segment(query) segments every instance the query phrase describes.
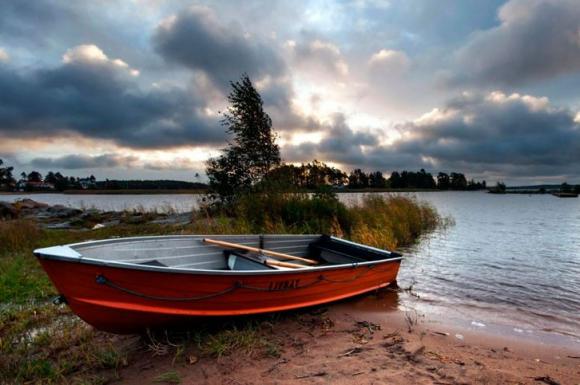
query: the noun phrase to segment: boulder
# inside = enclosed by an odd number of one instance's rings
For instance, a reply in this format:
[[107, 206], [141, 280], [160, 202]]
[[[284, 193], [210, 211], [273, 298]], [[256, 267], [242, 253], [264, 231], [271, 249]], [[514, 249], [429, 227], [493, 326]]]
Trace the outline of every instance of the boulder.
[[14, 205], [20, 209], [37, 209], [49, 207], [49, 205], [45, 203], [35, 201], [31, 199], [26, 198], [24, 199], [18, 200]]
[[68, 218], [82, 214], [82, 210], [61, 205], [53, 205], [55, 206], [48, 207], [46, 211], [53, 217], [60, 218]]

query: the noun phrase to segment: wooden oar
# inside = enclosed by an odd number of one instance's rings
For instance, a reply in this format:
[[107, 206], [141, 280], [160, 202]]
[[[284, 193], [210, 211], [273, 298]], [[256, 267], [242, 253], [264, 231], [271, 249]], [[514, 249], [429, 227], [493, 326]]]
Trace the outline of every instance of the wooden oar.
[[318, 262], [314, 260], [309, 259], [286, 254], [268, 250], [247, 246], [239, 244], [205, 238], [204, 237], [203, 242], [212, 244], [224, 247], [229, 248], [239, 249], [249, 251], [280, 258], [295, 260], [301, 261], [310, 264], [318, 264]]
[[266, 259], [264, 263], [268, 265], [275, 266], [290, 268], [303, 268], [306, 266], [302, 265], [293, 263], [279, 261], [271, 259]]

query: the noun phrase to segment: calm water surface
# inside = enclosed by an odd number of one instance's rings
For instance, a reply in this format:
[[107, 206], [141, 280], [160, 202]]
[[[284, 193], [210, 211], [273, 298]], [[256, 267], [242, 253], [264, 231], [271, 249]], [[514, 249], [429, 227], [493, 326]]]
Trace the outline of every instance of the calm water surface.
[[568, 336], [577, 344], [580, 340], [580, 199], [562, 199], [547, 195], [497, 195], [482, 193], [451, 192], [417, 194], [419, 198], [431, 202], [441, 214], [455, 218], [455, 225], [431, 235], [407, 252], [408, 257], [403, 262], [399, 278], [402, 287], [412, 284], [420, 298], [415, 305], [432, 313], [437, 312], [441, 318], [453, 318], [465, 320], [473, 328], [487, 328], [498, 325], [512, 334], [541, 335], [545, 332]]
[[[452, 216], [456, 225], [427, 236], [417, 245], [405, 251], [405, 256], [399, 276], [400, 287], [413, 286], [413, 291], [419, 296], [401, 296], [401, 306], [437, 315], [443, 319], [457, 319], [475, 328], [490, 328], [494, 325], [499, 325], [513, 334], [532, 335], [547, 333], [565, 336], [576, 343], [580, 340], [580, 199], [562, 199], [547, 195], [497, 195], [475, 192], [435, 192], [409, 194], [431, 203], [444, 216]], [[105, 210], [139, 209], [164, 211], [169, 208], [179, 211], [187, 211], [197, 206], [197, 197], [190, 195], [84, 195], [34, 194], [26, 197], [48, 203], [83, 208], [93, 207]], [[361, 194], [340, 194], [341, 200], [351, 204], [361, 198]], [[24, 195], [1, 195], [0, 200], [16, 200]]]

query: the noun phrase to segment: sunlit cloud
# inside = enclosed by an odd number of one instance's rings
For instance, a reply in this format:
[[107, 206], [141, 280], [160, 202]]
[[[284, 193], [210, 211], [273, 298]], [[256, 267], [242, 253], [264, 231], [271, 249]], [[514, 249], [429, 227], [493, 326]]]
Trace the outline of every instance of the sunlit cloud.
[[10, 60], [10, 56], [8, 54], [4, 49], [0, 47], [0, 62], [8, 62]]

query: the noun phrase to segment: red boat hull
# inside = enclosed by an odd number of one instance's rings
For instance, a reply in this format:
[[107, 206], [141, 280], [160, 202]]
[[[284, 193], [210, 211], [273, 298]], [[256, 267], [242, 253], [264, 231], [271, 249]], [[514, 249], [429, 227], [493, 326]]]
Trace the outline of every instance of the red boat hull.
[[130, 269], [59, 260], [39, 258], [42, 265], [58, 290], [66, 299], [72, 310], [81, 318], [98, 329], [118, 333], [129, 333], [183, 322], [195, 317], [245, 315], [281, 311], [331, 302], [385, 287], [396, 280], [401, 259], [382, 261], [371, 265], [353, 266], [339, 266], [333, 269], [286, 272], [282, 274], [214, 274]]

